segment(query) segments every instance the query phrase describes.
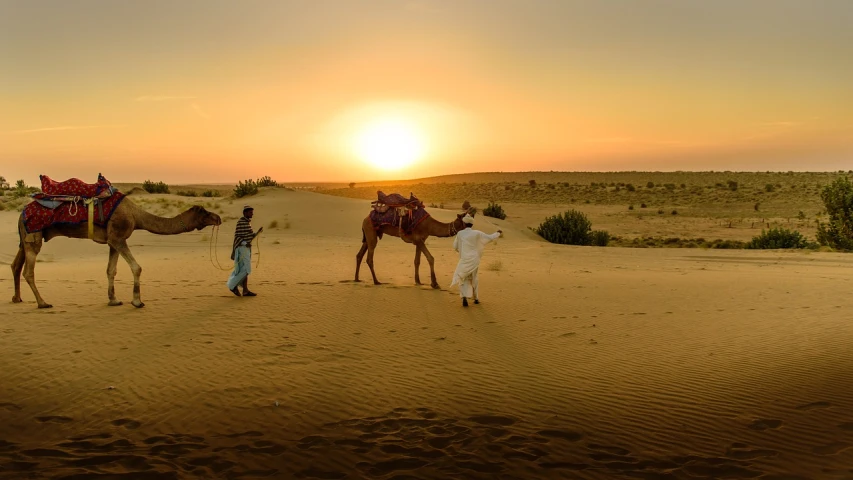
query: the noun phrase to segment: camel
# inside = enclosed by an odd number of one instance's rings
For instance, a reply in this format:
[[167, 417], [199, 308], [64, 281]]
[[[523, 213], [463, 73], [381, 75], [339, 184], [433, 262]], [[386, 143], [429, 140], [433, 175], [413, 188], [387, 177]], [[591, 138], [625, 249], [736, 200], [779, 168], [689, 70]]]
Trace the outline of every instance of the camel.
[[[425, 219], [408, 235], [397, 227], [386, 225], [381, 228], [383, 234], [401, 238], [404, 242], [414, 244], [416, 248], [414, 263], [415, 271], [415, 284], [421, 285], [419, 274], [420, 259], [422, 254], [426, 257], [430, 267], [431, 285], [435, 290], [439, 288], [436, 278], [434, 267], [434, 259], [424, 243], [430, 235], [443, 238], [455, 236], [464, 226], [462, 219], [467, 212], [458, 215], [452, 223], [442, 223], [430, 216]], [[376, 276], [373, 263], [374, 251], [378, 243], [378, 235], [368, 215], [362, 223], [363, 243], [356, 257], [355, 281], [359, 282], [359, 270], [366, 251], [367, 254], [367, 264], [370, 269], [375, 285], [381, 285]]]
[[[106, 244], [110, 247], [107, 271], [109, 306], [123, 305], [115, 296], [114, 282], [119, 254], [123, 257], [130, 267], [134, 277], [134, 284], [132, 305], [138, 308], [145, 306], [140, 297], [140, 277], [142, 269], [133, 256], [127, 244], [127, 240], [135, 230], [145, 230], [158, 235], [173, 235], [202, 229], [207, 226], [221, 224], [221, 218], [214, 213], [209, 212], [200, 206], [194, 206], [173, 218], [160, 217], [147, 212], [131, 202], [127, 197], [115, 209], [105, 228], [94, 225], [94, 242], [101, 244]], [[19, 249], [11, 267], [13, 274], [15, 293], [12, 300], [14, 304], [22, 302], [20, 288], [21, 272], [35, 295], [39, 308], [50, 308], [53, 306], [45, 302], [36, 287], [34, 273], [36, 258], [42, 247], [42, 242], [60, 236], [83, 239], [88, 239], [88, 223], [73, 225], [56, 225], [32, 234], [27, 234], [21, 217], [18, 223], [20, 239]]]

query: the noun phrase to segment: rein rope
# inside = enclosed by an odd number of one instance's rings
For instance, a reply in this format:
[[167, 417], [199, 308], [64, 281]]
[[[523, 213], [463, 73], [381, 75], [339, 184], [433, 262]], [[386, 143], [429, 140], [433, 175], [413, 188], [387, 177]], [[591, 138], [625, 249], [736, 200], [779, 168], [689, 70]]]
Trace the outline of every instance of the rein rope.
[[[222, 267], [218, 259], [218, 240], [219, 226], [214, 225], [213, 227], [213, 233], [210, 238], [209, 245], [210, 252], [209, 256], [212, 266], [222, 271], [230, 271], [233, 269]], [[257, 247], [257, 259], [255, 269], [259, 268], [260, 262], [260, 243], [259, 236], [255, 237], [256, 243], [253, 245]]]

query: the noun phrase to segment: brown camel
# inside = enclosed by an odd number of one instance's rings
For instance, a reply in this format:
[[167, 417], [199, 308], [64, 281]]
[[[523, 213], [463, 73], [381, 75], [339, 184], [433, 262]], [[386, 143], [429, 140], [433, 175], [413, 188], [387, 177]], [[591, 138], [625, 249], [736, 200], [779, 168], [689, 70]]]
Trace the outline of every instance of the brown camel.
[[[429, 236], [442, 237], [452, 237], [464, 228], [462, 219], [466, 213], [461, 213], [452, 223], [442, 223], [430, 216], [425, 219], [414, 229], [410, 235], [400, 231], [398, 227], [387, 225], [382, 227], [381, 231], [385, 235], [400, 237], [404, 242], [414, 244], [416, 248], [414, 264], [415, 270], [415, 284], [421, 285], [419, 274], [420, 258], [422, 253], [426, 258], [430, 266], [431, 282], [432, 288], [439, 289], [434, 268], [434, 259], [424, 243]], [[356, 258], [357, 262], [354, 281], [359, 282], [359, 271], [365, 252], [367, 252], [367, 263], [370, 269], [375, 285], [380, 285], [375, 273], [373, 261], [374, 251], [378, 243], [378, 235], [368, 215], [362, 223], [363, 242]]]
[[[119, 254], [130, 265], [134, 278], [134, 297], [132, 304], [139, 309], [145, 305], [140, 298], [140, 280], [141, 268], [134, 258], [127, 244], [127, 240], [135, 230], [144, 230], [161, 235], [173, 235], [201, 229], [210, 225], [221, 225], [220, 216], [205, 210], [202, 206], [195, 206], [173, 218], [160, 217], [147, 212], [125, 198], [114, 211], [105, 228], [95, 225], [93, 239], [96, 243], [109, 245], [110, 249], [107, 270], [109, 306], [117, 306], [123, 303], [115, 298], [114, 282]], [[42, 242], [60, 236], [83, 239], [88, 239], [88, 225], [84, 223], [76, 225], [56, 225], [32, 234], [27, 234], [21, 217], [18, 223], [20, 239], [19, 249], [12, 265], [15, 292], [12, 302], [21, 303], [20, 278], [22, 271], [38, 302], [38, 308], [51, 308], [52, 306], [44, 301], [36, 287], [34, 273], [36, 258], [42, 247]]]

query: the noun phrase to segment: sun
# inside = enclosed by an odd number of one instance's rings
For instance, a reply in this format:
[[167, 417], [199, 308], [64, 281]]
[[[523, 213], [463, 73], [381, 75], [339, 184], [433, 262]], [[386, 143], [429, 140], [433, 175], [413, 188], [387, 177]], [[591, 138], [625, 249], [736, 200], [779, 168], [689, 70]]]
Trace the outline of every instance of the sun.
[[355, 139], [355, 152], [359, 158], [378, 168], [385, 170], [400, 170], [411, 165], [424, 157], [426, 150], [422, 134], [414, 125], [401, 119], [393, 118], [382, 118], [367, 124], [357, 135]]

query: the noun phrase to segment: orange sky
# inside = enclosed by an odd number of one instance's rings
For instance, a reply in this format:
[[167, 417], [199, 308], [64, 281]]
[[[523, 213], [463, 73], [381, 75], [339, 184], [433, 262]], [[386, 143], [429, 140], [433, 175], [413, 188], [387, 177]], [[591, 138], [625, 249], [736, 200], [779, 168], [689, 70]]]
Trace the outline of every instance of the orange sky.
[[[512, 0], [305, 2], [265, 1], [0, 1], [0, 175], [34, 183], [39, 173], [93, 180], [99, 171], [113, 181], [222, 182], [269, 175], [281, 181], [354, 181], [497, 170], [844, 170], [853, 166], [853, 1], [824, 0], [816, 4], [794, 0], [711, 1], [639, 0], [634, 1]], [[352, 141], [370, 122], [389, 116], [404, 120], [423, 138], [425, 156], [403, 170], [385, 170], [358, 157]]]

